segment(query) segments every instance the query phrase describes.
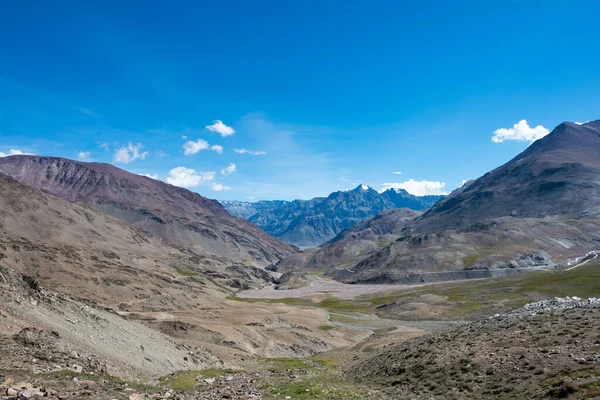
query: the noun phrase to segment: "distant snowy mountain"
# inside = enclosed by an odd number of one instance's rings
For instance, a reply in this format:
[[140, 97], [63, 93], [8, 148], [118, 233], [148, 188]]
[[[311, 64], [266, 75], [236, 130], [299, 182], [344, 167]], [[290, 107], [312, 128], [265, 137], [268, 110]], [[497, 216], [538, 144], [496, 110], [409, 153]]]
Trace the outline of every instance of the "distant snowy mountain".
[[332, 193], [327, 197], [320, 197], [309, 200], [244, 202], [238, 201], [225, 201], [221, 202], [225, 209], [233, 215], [246, 219], [285, 242], [304, 247], [311, 247], [321, 245], [334, 237], [342, 231], [384, 210], [399, 208], [409, 208], [415, 210], [423, 210], [430, 207], [444, 196], [414, 196], [402, 189], [389, 189], [381, 193], [363, 184], [351, 190], [339, 191]]

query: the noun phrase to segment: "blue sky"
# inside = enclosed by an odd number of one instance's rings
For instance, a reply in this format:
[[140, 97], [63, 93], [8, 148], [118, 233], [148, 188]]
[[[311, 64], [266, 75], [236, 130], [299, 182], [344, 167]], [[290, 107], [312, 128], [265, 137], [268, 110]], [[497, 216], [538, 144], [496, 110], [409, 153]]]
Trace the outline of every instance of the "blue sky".
[[416, 2], [390, 1], [162, 1], [5, 1], [0, 4], [0, 156], [20, 152], [108, 162], [138, 174], [149, 174], [212, 198], [246, 200], [311, 198], [364, 183], [378, 189], [402, 186], [417, 194], [447, 192], [507, 161], [562, 121], [586, 121], [600, 118], [600, 31], [596, 28], [600, 5], [597, 1], [438, 1]]

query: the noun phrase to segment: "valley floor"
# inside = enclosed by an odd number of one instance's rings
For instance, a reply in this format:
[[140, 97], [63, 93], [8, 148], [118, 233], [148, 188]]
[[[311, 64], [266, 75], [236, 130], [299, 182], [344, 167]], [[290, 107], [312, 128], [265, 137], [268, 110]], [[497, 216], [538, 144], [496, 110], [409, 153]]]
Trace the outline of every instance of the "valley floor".
[[561, 269], [520, 274], [502, 278], [412, 286], [344, 285], [312, 275], [305, 287], [287, 290], [261, 289], [237, 293], [211, 308], [130, 313], [105, 308], [46, 289], [33, 289], [16, 274], [6, 270], [0, 274], [0, 380], [0, 397], [12, 400], [34, 397], [120, 399], [280, 399], [511, 398], [594, 398], [600, 395], [600, 328], [599, 305], [563, 307], [550, 304], [513, 312], [528, 303], [560, 296], [597, 297], [600, 293], [600, 265], [595, 258], [573, 270]]

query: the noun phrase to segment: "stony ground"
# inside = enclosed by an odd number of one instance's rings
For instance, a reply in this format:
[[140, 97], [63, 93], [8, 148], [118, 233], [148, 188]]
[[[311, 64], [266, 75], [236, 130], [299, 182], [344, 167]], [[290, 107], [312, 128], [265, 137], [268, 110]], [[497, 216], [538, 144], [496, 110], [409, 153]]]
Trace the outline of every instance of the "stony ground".
[[372, 354], [359, 356], [345, 369], [346, 376], [360, 382], [368, 382], [379, 385], [390, 398], [412, 398], [416, 399], [439, 398], [463, 398], [467, 399], [484, 398], [506, 399], [513, 398], [600, 398], [600, 299], [585, 300], [569, 298], [548, 300], [532, 304], [508, 314], [498, 315], [444, 332], [431, 334], [382, 349]]
[[364, 285], [358, 284], [354, 285], [350, 285], [342, 283], [329, 279], [316, 278], [304, 286], [290, 289], [278, 290], [275, 285], [268, 285], [258, 289], [246, 290], [236, 293], [236, 297], [250, 299], [274, 299], [297, 298], [308, 298], [318, 296], [325, 296], [330, 295], [340, 299], [353, 299], [363, 295], [379, 293], [394, 290], [401, 290], [415, 287], [417, 285], [388, 285], [384, 284]]
[[[227, 300], [218, 307], [186, 312], [123, 313], [41, 287], [12, 270], [0, 269], [0, 400], [19, 400], [44, 397], [62, 400], [75, 398], [136, 400], [147, 399], [281, 399], [514, 398], [594, 398], [600, 396], [600, 300], [583, 300], [576, 298], [558, 298], [535, 303], [511, 310], [506, 308], [470, 323], [460, 320], [423, 320], [403, 321], [379, 318], [371, 313], [391, 304], [399, 304], [415, 293], [384, 293], [382, 298], [359, 297], [347, 300], [326, 296], [314, 302], [310, 299], [258, 300]], [[493, 295], [494, 305], [511, 299], [546, 293], [538, 285], [532, 293], [528, 278], [517, 287], [512, 279], [483, 283], [464, 282], [460, 287], [473, 295], [474, 299], [455, 293], [459, 288], [434, 287], [444, 301], [460, 301], [460, 310], [492, 311], [496, 307], [474, 307]], [[577, 275], [576, 281], [561, 274], [544, 275], [554, 288], [577, 293], [597, 293], [596, 265], [586, 265], [568, 273]], [[258, 354], [285, 352], [301, 358], [267, 358]], [[282, 335], [294, 335], [300, 341], [295, 345]], [[324, 354], [311, 356], [318, 347]], [[337, 350], [331, 351], [330, 343], [337, 343]], [[224, 356], [236, 363], [223, 363]], [[555, 286], [554, 275], [562, 283]]]
[[177, 371], [153, 381], [125, 381], [107, 374], [106, 365], [102, 359], [72, 350], [56, 331], [25, 328], [17, 334], [0, 336], [0, 397], [4, 400], [19, 400], [44, 397], [62, 400], [72, 398], [141, 400], [146, 399], [460, 399], [489, 398], [499, 399], [520, 398], [600, 398], [600, 299], [557, 298], [530, 304], [506, 314], [500, 314], [445, 331], [433, 333], [374, 351], [340, 351], [305, 359], [290, 358], [257, 361], [248, 371], [218, 369]]
[[242, 371], [219, 369], [178, 371], [151, 382], [127, 381], [106, 374], [106, 367], [102, 360], [70, 350], [64, 346], [56, 332], [26, 329], [17, 335], [0, 337], [1, 358], [0, 365], [0, 399], [5, 400], [24, 400], [32, 398], [45, 398], [63, 400], [74, 398], [139, 400], [144, 399], [200, 399], [205, 400], [228, 399], [348, 399], [377, 398], [378, 390], [349, 382], [342, 378], [336, 365], [330, 359], [274, 359], [261, 361], [255, 365], [252, 371]]

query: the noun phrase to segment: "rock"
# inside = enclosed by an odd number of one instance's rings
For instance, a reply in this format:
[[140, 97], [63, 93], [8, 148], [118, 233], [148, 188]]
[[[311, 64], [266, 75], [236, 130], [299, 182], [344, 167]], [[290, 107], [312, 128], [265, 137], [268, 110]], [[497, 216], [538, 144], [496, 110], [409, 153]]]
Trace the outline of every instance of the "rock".
[[25, 399], [29, 399], [34, 396], [31, 390], [25, 390], [20, 394], [21, 398]]
[[71, 351], [70, 356], [70, 357], [75, 359], [79, 358], [79, 356], [77, 352], [75, 351]]
[[73, 365], [69, 368], [73, 371], [77, 373], [82, 373], [83, 371], [83, 367], [79, 365]]
[[141, 400], [142, 398], [142, 396], [138, 393], [133, 393], [129, 396], [129, 400]]
[[213, 384], [215, 382], [215, 378], [208, 378], [204, 379], [204, 381], [205, 382], [209, 384]]
[[93, 381], [89, 380], [82, 380], [81, 383], [87, 389], [93, 388], [93, 387], [97, 386], [97, 383]]
[[17, 396], [18, 394], [17, 390], [13, 388], [8, 388], [6, 391], [7, 396]]
[[1, 387], [6, 388], [7, 388], [14, 384], [14, 379], [10, 377], [7, 377], [4, 381]]

